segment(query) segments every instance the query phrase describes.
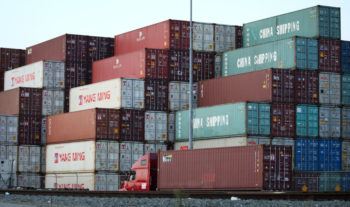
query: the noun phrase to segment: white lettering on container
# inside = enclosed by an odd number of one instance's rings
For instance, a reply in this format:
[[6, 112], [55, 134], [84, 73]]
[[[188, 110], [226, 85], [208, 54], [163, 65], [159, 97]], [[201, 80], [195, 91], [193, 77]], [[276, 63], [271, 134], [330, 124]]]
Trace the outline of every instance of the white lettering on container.
[[229, 116], [227, 115], [215, 115], [217, 116], [212, 116], [206, 117], [205, 122], [204, 122], [203, 118], [194, 118], [193, 121], [193, 128], [196, 129], [204, 128], [204, 127], [208, 128], [224, 126], [228, 126], [229, 124]]
[[237, 68], [242, 68], [246, 67], [251, 66], [251, 58], [249, 55], [248, 57], [244, 57], [240, 58], [237, 59]]
[[[253, 61], [253, 65], [260, 65], [268, 63], [276, 62], [277, 60], [278, 55], [277, 51], [272, 51], [274, 52], [268, 52], [255, 55], [254, 54]], [[249, 56], [245, 57], [242, 57], [237, 59], [237, 68], [243, 68], [252, 66], [251, 59], [253, 59]]]
[[283, 24], [277, 25], [276, 30], [277, 30], [276, 34], [279, 35], [284, 35], [288, 33], [292, 33], [295, 32], [300, 31], [300, 25], [299, 21], [292, 21], [294, 22], [290, 22]]
[[273, 28], [274, 27], [267, 27], [269, 28], [264, 28], [259, 31], [259, 35], [260, 39], [265, 39], [273, 36], [274, 35]]

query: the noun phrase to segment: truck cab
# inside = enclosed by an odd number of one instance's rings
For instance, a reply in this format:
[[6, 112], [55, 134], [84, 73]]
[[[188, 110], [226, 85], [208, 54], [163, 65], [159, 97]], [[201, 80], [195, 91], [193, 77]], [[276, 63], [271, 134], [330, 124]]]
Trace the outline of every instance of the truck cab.
[[121, 188], [120, 191], [151, 191], [156, 190], [157, 186], [157, 173], [158, 161], [158, 157], [157, 153], [148, 153], [138, 159], [132, 166], [131, 171], [133, 171], [132, 175], [130, 176], [128, 180], [122, 182]]

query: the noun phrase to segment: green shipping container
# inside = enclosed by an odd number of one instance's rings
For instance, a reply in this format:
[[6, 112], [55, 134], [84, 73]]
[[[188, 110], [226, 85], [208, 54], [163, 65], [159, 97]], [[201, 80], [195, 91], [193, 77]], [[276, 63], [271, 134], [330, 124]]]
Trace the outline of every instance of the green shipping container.
[[[270, 136], [270, 105], [263, 103], [248, 103], [242, 102], [240, 103], [228, 104], [198, 108], [193, 111], [193, 136], [194, 140], [228, 137], [233, 137], [251, 135], [255, 135]], [[189, 110], [185, 111], [178, 111], [176, 114], [176, 140], [178, 141], [187, 140], [189, 131]]]
[[295, 36], [299, 36], [315, 38], [322, 37], [336, 39], [340, 39], [341, 33], [340, 8], [324, 6], [317, 6], [285, 14], [248, 23], [243, 25], [243, 43], [244, 47], [248, 47], [278, 40], [285, 39]]
[[318, 42], [316, 39], [297, 37], [292, 38], [286, 39], [252, 47], [234, 50], [223, 53], [222, 70], [222, 76], [226, 76], [250, 72], [271, 68], [277, 68], [286, 69], [295, 68], [309, 70], [318, 70]]

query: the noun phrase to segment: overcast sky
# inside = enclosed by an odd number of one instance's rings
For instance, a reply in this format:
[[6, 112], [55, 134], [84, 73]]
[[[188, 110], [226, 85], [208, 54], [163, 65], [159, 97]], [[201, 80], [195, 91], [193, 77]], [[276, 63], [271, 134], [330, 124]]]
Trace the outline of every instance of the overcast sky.
[[[25, 48], [30, 46], [66, 33], [93, 35], [112, 37], [118, 34], [167, 19], [174, 19], [189, 20], [189, 0], [82, 0], [1, 0], [0, 5], [0, 17], [1, 21], [0, 30], [0, 47], [21, 48]], [[264, 18], [313, 6], [318, 5], [325, 5], [341, 7], [342, 25], [342, 39], [346, 40], [350, 40], [350, 2], [347, 0], [193, 0], [193, 20], [207, 22], [237, 25]]]

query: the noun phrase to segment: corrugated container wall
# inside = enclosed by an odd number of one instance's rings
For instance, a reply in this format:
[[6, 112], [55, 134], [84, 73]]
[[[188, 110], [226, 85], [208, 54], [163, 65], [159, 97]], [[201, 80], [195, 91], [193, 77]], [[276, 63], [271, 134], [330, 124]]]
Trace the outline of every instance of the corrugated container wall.
[[47, 122], [47, 143], [49, 144], [53, 143], [68, 142], [86, 140], [118, 140], [122, 141], [124, 140], [143, 141], [144, 137], [144, 110], [123, 109], [119, 110], [113, 109], [91, 109], [89, 110], [61, 114], [53, 116], [49, 116]]
[[293, 104], [276, 103], [272, 103], [271, 106], [271, 136], [276, 137], [294, 137], [295, 135], [295, 105]]
[[175, 115], [176, 117], [176, 112], [172, 112], [168, 113], [168, 139], [170, 142], [174, 142], [175, 140], [176, 135], [175, 131], [176, 129], [175, 125], [176, 121]]
[[24, 65], [25, 63], [25, 50], [18, 49], [4, 48], [0, 48], [0, 91], [3, 91], [4, 85], [4, 77], [5, 71], [11, 70], [11, 69], [20, 67]]
[[10, 161], [12, 166], [11, 173], [16, 173], [18, 168], [17, 169], [18, 163], [18, 146], [16, 145], [0, 145], [0, 159], [3, 160], [8, 160]]
[[341, 62], [342, 72], [345, 73], [350, 73], [350, 41], [341, 41]]
[[42, 109], [42, 89], [34, 88], [16, 88], [18, 89], [14, 89], [7, 91], [1, 92], [0, 95], [0, 114], [5, 115], [40, 115], [41, 117]]
[[319, 159], [319, 170], [322, 171], [340, 171], [342, 162], [341, 159], [342, 145], [341, 147], [342, 142], [340, 140], [330, 139], [331, 140], [326, 139], [322, 139], [320, 140], [319, 141], [319, 151], [318, 155]]
[[8, 116], [0, 115], [0, 144], [7, 145], [12, 145], [12, 144], [16, 145], [18, 142], [18, 116]]
[[115, 55], [119, 55], [135, 51], [146, 48], [173, 49], [185, 49], [189, 48], [189, 40], [190, 42], [189, 33], [189, 22], [185, 21], [173, 20], [167, 20], [162, 22], [161, 22], [138, 29], [126, 33], [120, 34], [115, 36]]
[[64, 62], [60, 61], [41, 61], [39, 62], [33, 63], [25, 66], [8, 71], [5, 74], [5, 81], [4, 90], [8, 90], [20, 87], [45, 88], [48, 89], [64, 89], [65, 85], [64, 86], [65, 70]]
[[[189, 50], [169, 50], [169, 81], [189, 81]], [[193, 81], [195, 82], [208, 79], [214, 78], [215, 74], [215, 52], [207, 52], [193, 51]]]
[[215, 28], [214, 30], [214, 25], [215, 24], [194, 22], [193, 25], [193, 48], [194, 50], [203, 51], [214, 51], [214, 34]]
[[222, 76], [226, 76], [238, 74], [270, 68], [278, 68], [287, 69], [294, 68], [306, 70], [318, 70], [318, 40], [313, 39], [298, 37], [288, 39], [282, 40], [261, 45], [224, 52], [223, 55]]
[[341, 77], [341, 101], [342, 99], [341, 103], [344, 105], [350, 105], [350, 74], [343, 74]]
[[144, 82], [144, 106], [145, 110], [162, 111], [167, 111], [169, 106], [168, 105], [168, 101], [169, 83], [167, 80], [159, 79], [146, 79]]
[[18, 147], [18, 172], [23, 173], [39, 173], [41, 169], [41, 148], [40, 146], [30, 145], [22, 145]]
[[159, 151], [166, 151], [167, 149], [167, 145], [159, 143], [148, 143], [144, 144], [144, 154], [149, 153], [157, 153]]
[[240, 26], [223, 25], [219, 24], [215, 24], [214, 29], [214, 47], [216, 52], [222, 52], [239, 48], [243, 47], [242, 46], [242, 27]]
[[22, 173], [17, 175], [17, 186], [24, 187], [22, 188], [40, 189], [44, 188], [44, 178], [41, 174], [35, 173]]
[[320, 6], [313, 7], [280, 15], [249, 23], [243, 25], [243, 43], [244, 47], [248, 47], [260, 44], [288, 38], [295, 36], [313, 37], [314, 38], [321, 37], [337, 39], [340, 39], [341, 35], [340, 28], [341, 30], [340, 8]]
[[349, 171], [350, 169], [350, 142], [347, 140], [342, 142], [342, 170], [347, 171]]
[[140, 157], [144, 155], [144, 144], [141, 142], [121, 142], [120, 145], [120, 171], [124, 171], [125, 172], [130, 171], [132, 164], [134, 164]]
[[[190, 86], [188, 82], [178, 82], [172, 81], [174, 82], [169, 82], [169, 111], [185, 110], [189, 108], [189, 99], [190, 95], [189, 86]], [[197, 98], [198, 84], [194, 83], [192, 87], [192, 95], [193, 93], [192, 100], [192, 107], [196, 108], [197, 106]]]
[[64, 111], [64, 90], [48, 90], [44, 89], [43, 91], [42, 100], [42, 115], [45, 116], [63, 113]]
[[282, 102], [294, 102], [294, 74], [292, 70], [274, 69], [265, 70], [231, 76], [208, 80], [200, 82], [198, 90], [198, 104], [200, 107], [205, 106], [209, 106], [228, 103], [244, 101]]
[[168, 134], [167, 130], [168, 122], [168, 116], [166, 112], [146, 111], [145, 114], [145, 141], [168, 141]]
[[145, 88], [143, 80], [135, 79], [114, 79], [106, 81], [87, 85], [74, 88], [71, 89], [70, 94], [70, 112], [78, 111], [83, 110], [95, 108], [111, 108], [115, 109], [126, 108], [135, 108], [140, 109], [144, 108], [144, 92]]
[[92, 73], [92, 62], [98, 60], [113, 56], [114, 42], [113, 38], [98, 37], [70, 34], [66, 34], [30, 47], [26, 48], [26, 64], [28, 64], [43, 60], [55, 60], [64, 61], [66, 69], [65, 72], [65, 85], [66, 89], [65, 96], [65, 111], [68, 111], [69, 107], [69, 89], [75, 87], [91, 83]]
[[318, 137], [319, 129], [318, 130], [319, 122], [319, 117], [318, 106], [316, 105], [297, 105], [296, 108], [296, 136], [299, 137]]
[[[233, 104], [229, 104], [198, 108], [194, 110], [193, 123], [193, 139], [203, 139], [225, 137], [243, 136], [248, 134], [255, 135], [270, 135], [270, 104], [246, 103], [237, 103]], [[179, 141], [188, 139], [188, 111], [180, 111], [176, 113], [176, 140]]]
[[350, 139], [350, 107], [344, 107], [342, 108], [341, 121], [341, 129], [342, 135], [341, 133], [341, 138], [346, 139]]
[[93, 63], [92, 82], [94, 83], [111, 79], [118, 78], [149, 78], [168, 79], [168, 50], [160, 49], [144, 49], [120, 55], [115, 56], [105, 59], [97, 61]]
[[294, 71], [295, 75], [295, 81], [294, 85], [295, 97], [295, 103], [304, 104], [318, 104], [319, 102], [319, 75], [317, 71], [297, 70]]
[[319, 136], [322, 138], [340, 138], [341, 136], [341, 110], [339, 107], [331, 106], [321, 106], [319, 109]]
[[40, 145], [41, 143], [41, 125], [42, 117], [43, 116], [34, 114], [35, 115], [19, 115], [18, 122], [18, 144], [21, 145]]
[[318, 40], [319, 52], [318, 50], [319, 56], [319, 70], [325, 72], [341, 72], [341, 41], [339, 40], [321, 38]]
[[327, 73], [319, 73], [319, 103], [322, 104], [326, 104], [339, 105], [341, 102], [341, 75], [336, 73], [329, 73], [325, 72]]
[[[159, 156], [158, 169], [158, 187], [160, 190], [173, 189], [185, 189], [202, 190], [207, 189], [224, 190], [257, 190], [261, 189], [270, 190], [287, 190], [291, 188], [292, 168], [292, 151], [291, 147], [279, 146], [264, 146], [259, 145], [255, 146], [221, 148], [211, 149], [185, 150], [161, 152]], [[280, 163], [277, 168], [275, 163]]]

